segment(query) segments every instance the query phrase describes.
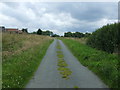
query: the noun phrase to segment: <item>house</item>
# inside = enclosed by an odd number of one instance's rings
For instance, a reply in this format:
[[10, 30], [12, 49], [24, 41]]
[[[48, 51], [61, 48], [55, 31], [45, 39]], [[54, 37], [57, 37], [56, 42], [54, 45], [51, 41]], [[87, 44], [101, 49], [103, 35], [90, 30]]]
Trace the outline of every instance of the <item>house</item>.
[[19, 30], [14, 28], [7, 28], [6, 27], [5, 32], [15, 33], [18, 33]]
[[6, 28], [3, 26], [1, 26], [0, 29], [0, 31], [10, 33], [15, 33], [22, 34], [23, 32], [23, 31], [16, 28]]

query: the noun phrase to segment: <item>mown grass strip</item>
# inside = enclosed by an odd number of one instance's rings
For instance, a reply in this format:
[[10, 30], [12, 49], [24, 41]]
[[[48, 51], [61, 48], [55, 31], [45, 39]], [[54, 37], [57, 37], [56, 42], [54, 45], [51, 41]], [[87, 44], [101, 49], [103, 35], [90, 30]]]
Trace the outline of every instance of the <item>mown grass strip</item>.
[[3, 83], [2, 87], [5, 88], [21, 88], [25, 87], [25, 86], [31, 78], [32, 77], [34, 73], [37, 69], [40, 64], [41, 61], [45, 54], [48, 47], [52, 42], [54, 40], [47, 40], [47, 41], [39, 45], [37, 45], [28, 49], [24, 51], [19, 54], [17, 54], [5, 59], [3, 63], [3, 70], [2, 75], [3, 73], [2, 77], [3, 75], [2, 79]]
[[105, 52], [97, 50], [87, 46], [88, 45], [84, 45], [74, 40], [68, 39], [61, 39], [68, 47], [72, 52], [78, 59], [83, 65], [87, 67], [99, 76], [109, 87], [110, 88], [119, 88], [118, 83], [119, 85], [119, 77], [120, 73], [118, 72], [118, 68], [119, 64], [118, 61], [118, 57], [115, 55], [109, 54]]

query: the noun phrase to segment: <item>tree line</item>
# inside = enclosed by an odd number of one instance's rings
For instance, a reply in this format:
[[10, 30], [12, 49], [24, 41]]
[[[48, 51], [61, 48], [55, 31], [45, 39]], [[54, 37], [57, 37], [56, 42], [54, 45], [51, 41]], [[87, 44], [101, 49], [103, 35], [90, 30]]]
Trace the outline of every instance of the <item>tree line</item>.
[[118, 53], [119, 51], [119, 49], [118, 49], [120, 45], [119, 43], [120, 43], [119, 39], [120, 41], [120, 30], [119, 32], [120, 28], [120, 23], [115, 23], [113, 24], [107, 24], [107, 25], [102, 27], [98, 29], [94, 32], [93, 31], [92, 35], [90, 35], [87, 41], [87, 45], [88, 45], [94, 48], [98, 48], [97, 49], [105, 51], [109, 53]]
[[79, 32], [73, 32], [75, 33], [70, 32], [66, 32], [65, 34], [64, 32], [64, 37], [73, 37], [78, 38], [87, 37], [91, 35], [91, 33], [84, 33], [86, 34]]
[[53, 32], [48, 30], [44, 31], [40, 29], [39, 28], [36, 32], [32, 32], [32, 34], [43, 35], [49, 36], [53, 36], [54, 35]]

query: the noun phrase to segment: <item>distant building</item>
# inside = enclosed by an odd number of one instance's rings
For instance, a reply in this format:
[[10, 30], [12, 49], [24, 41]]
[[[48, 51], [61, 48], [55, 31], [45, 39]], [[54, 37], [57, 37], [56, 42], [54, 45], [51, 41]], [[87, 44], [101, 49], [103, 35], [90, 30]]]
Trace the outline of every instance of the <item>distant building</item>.
[[14, 33], [18, 33], [19, 30], [14, 28], [6, 28], [5, 31], [7, 32]]
[[15, 33], [22, 34], [23, 33], [22, 30], [20, 30], [16, 28], [5, 28], [3, 25], [1, 28], [0, 26], [0, 31], [5, 32], [11, 33]]

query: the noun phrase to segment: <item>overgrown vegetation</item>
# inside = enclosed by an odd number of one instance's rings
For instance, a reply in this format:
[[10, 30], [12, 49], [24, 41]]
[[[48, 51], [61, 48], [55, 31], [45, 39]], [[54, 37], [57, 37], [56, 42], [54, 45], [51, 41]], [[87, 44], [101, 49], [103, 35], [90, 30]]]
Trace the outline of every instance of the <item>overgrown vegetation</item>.
[[119, 29], [120, 31], [119, 27], [120, 29], [120, 23], [116, 23], [114, 24], [109, 24], [111, 25], [107, 24], [109, 25], [104, 26], [101, 28], [100, 28], [94, 32], [92, 34], [88, 39], [87, 44], [88, 45], [94, 48], [98, 48], [97, 49], [105, 51], [109, 53], [118, 53], [118, 46], [120, 46], [120, 41], [119, 43], [120, 38], [119, 34], [120, 35]]
[[119, 86], [118, 87], [119, 81], [119, 75], [120, 73], [118, 71], [119, 67], [117, 66], [119, 66], [118, 59], [117, 55], [109, 54], [105, 52], [94, 49], [86, 45], [82, 44], [79, 42], [75, 40], [67, 39], [62, 39], [62, 40], [68, 47], [78, 59], [83, 65], [87, 67], [99, 76], [110, 88], [118, 88]]
[[3, 69], [2, 72], [3, 85], [1, 86], [4, 88], [23, 88], [31, 78], [35, 71], [38, 67], [39, 66], [42, 59], [43, 58], [48, 47], [52, 41], [53, 40], [49, 37], [46, 37], [37, 35], [21, 34], [11, 34], [3, 33], [3, 52], [2, 66], [3, 64], [2, 69]]

